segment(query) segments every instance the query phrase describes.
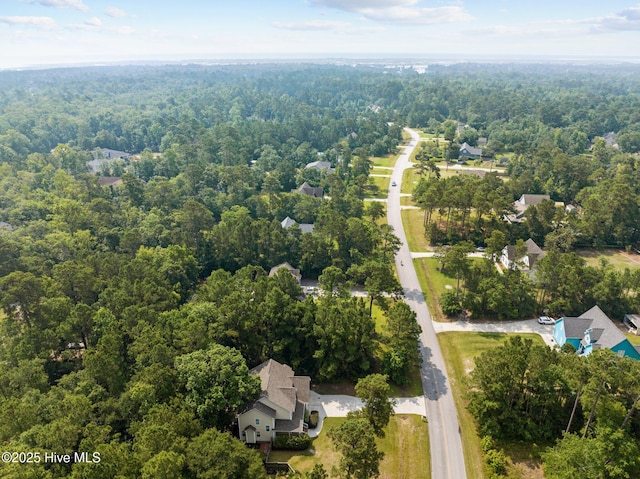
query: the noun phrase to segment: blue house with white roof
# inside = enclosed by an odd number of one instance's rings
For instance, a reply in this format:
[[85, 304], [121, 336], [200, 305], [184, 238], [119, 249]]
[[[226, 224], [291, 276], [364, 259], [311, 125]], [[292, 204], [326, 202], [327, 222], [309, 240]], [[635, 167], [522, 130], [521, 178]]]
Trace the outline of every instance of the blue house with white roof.
[[562, 317], [555, 323], [553, 337], [560, 348], [567, 342], [576, 348], [577, 354], [586, 356], [597, 349], [605, 348], [611, 350], [620, 356], [640, 360], [640, 347], [635, 347], [597, 305], [576, 318], [570, 317]]

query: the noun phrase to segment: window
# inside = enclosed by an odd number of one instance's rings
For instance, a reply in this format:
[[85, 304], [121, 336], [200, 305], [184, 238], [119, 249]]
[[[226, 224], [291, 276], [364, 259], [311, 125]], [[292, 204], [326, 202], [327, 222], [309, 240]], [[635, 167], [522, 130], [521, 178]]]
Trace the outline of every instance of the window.
[[255, 423], [257, 425], [261, 424], [260, 423], [260, 422], [259, 418], [256, 418]]
[[259, 431], [256, 433], [257, 438], [258, 437], [260, 437], [260, 435], [261, 435]]
[[266, 431], [269, 432], [270, 430], [270, 426], [268, 425], [266, 425]]

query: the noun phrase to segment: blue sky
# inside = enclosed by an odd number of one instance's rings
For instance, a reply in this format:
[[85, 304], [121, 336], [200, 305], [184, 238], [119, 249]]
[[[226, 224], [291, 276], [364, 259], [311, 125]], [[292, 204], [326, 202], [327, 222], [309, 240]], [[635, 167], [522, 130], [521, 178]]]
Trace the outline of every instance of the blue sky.
[[637, 59], [640, 42], [640, 3], [631, 1], [557, 0], [467, 0], [234, 0], [1, 0], [0, 8], [0, 68], [49, 64], [94, 63], [121, 61], [251, 58], [301, 58], [371, 56], [438, 57], [456, 56], [471, 60], [485, 58], [531, 56], [618, 58], [625, 57]]

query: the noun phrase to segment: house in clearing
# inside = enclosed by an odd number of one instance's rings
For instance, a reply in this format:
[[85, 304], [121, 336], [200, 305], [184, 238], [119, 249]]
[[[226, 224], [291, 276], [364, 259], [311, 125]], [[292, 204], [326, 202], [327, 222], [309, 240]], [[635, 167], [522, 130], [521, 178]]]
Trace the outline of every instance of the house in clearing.
[[482, 155], [482, 149], [480, 148], [473, 147], [468, 144], [465, 141], [460, 147], [458, 161], [460, 162], [466, 159], [480, 159]]
[[283, 434], [292, 435], [306, 433], [309, 427], [304, 421], [305, 413], [309, 402], [310, 390], [310, 376], [296, 376], [292, 368], [271, 359], [248, 371], [250, 374], [259, 376], [261, 381], [261, 394], [257, 400], [238, 416], [239, 437], [247, 444], [253, 444], [273, 441], [277, 435]]
[[609, 349], [622, 357], [629, 357], [640, 361], [640, 347], [633, 346], [630, 342], [618, 328], [598, 306], [595, 306], [577, 318], [563, 317], [555, 322], [553, 337], [560, 348], [567, 343], [571, 344], [579, 355], [587, 356], [595, 350], [604, 348]]
[[507, 215], [503, 218], [510, 223], [522, 223], [525, 219], [525, 211], [532, 205], [537, 205], [544, 200], [550, 200], [550, 196], [545, 194], [523, 194], [520, 198], [512, 204], [516, 213]]

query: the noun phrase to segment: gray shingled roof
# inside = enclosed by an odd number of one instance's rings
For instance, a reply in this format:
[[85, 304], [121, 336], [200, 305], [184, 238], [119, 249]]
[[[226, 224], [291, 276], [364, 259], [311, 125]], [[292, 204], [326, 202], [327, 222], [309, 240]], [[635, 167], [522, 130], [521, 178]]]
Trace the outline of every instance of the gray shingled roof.
[[282, 229], [287, 229], [297, 224], [302, 233], [312, 233], [315, 225], [311, 224], [297, 223], [296, 221], [287, 216], [281, 223]]
[[253, 408], [254, 408], [263, 413], [273, 418], [275, 418], [277, 413], [274, 409], [258, 401], [257, 400], [253, 406]]
[[302, 277], [300, 270], [295, 268], [287, 262], [280, 264], [275, 266], [270, 269], [269, 274], [270, 277], [274, 276], [280, 269], [284, 268], [288, 270], [296, 279], [299, 283], [301, 281]]
[[595, 306], [577, 318], [564, 318], [565, 337], [582, 340], [587, 329], [592, 328], [590, 335], [594, 349], [605, 348], [610, 349], [627, 339], [616, 326], [598, 306]]
[[271, 359], [250, 370], [250, 374], [258, 375], [261, 380], [261, 386], [262, 390], [261, 397], [266, 397], [272, 402], [288, 411], [295, 411], [296, 405], [296, 401], [308, 402], [309, 392], [310, 378], [304, 376], [296, 377], [291, 367], [282, 364], [272, 359]]

